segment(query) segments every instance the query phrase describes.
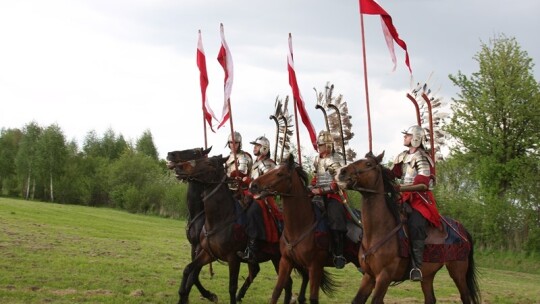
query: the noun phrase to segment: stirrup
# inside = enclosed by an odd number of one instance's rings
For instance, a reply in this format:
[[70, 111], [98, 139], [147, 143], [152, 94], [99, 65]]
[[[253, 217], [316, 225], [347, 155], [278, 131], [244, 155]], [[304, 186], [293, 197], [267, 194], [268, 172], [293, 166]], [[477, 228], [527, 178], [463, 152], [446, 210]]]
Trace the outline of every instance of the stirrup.
[[413, 281], [421, 281], [423, 280], [422, 275], [422, 273], [420, 269], [418, 268], [412, 268], [410, 272], [410, 280]]
[[337, 255], [339, 256], [334, 255], [333, 258], [333, 262], [335, 266], [336, 269], [340, 269], [344, 268], [345, 264], [346, 264], [346, 260], [343, 255]]

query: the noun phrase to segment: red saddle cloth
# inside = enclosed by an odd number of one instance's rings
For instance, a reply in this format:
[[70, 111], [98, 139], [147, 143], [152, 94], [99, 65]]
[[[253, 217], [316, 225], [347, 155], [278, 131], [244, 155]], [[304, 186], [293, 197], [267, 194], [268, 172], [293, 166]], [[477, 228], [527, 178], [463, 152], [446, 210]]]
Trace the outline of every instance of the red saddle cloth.
[[263, 200], [257, 200], [255, 201], [260, 207], [263, 212], [262, 212], [264, 223], [265, 228], [266, 242], [271, 243], [278, 243], [280, 236], [280, 232], [277, 225], [279, 222], [283, 223], [283, 217], [281, 212], [278, 208], [276, 203], [273, 197], [268, 197]]
[[[466, 260], [471, 249], [471, 244], [467, 238], [468, 234], [463, 225], [459, 222], [447, 217], [441, 217], [443, 225], [445, 236], [442, 240], [440, 237], [441, 233], [438, 229], [431, 227], [427, 229], [428, 235], [424, 249], [423, 258], [423, 262], [440, 263], [449, 261]], [[400, 243], [400, 256], [405, 257], [410, 257], [410, 245], [407, 237], [401, 231], [399, 235]]]

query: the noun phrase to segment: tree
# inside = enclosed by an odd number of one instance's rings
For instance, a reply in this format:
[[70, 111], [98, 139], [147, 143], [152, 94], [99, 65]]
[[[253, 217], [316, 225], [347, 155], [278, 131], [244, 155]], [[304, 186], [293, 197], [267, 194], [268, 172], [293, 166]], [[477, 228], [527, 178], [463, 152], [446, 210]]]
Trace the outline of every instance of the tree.
[[7, 129], [2, 128], [0, 131], [0, 194], [6, 193], [9, 194], [16, 188], [16, 171], [15, 160], [21, 139], [23, 135], [19, 129]]
[[23, 179], [22, 185], [25, 185], [24, 190], [24, 196], [26, 200], [32, 198], [35, 192], [36, 180], [36, 166], [39, 156], [37, 152], [38, 150], [38, 141], [43, 131], [41, 127], [35, 122], [32, 122], [24, 126], [23, 133], [15, 161], [16, 165], [17, 175]]
[[137, 140], [136, 145], [136, 150], [137, 152], [142, 154], [148, 156], [156, 161], [158, 161], [158, 153], [153, 141], [153, 138], [151, 133], [150, 130], [145, 130], [147, 131], [144, 131], [141, 137]]
[[472, 166], [473, 177], [479, 182], [478, 194], [483, 202], [485, 210], [484, 217], [486, 238], [503, 246], [513, 246], [516, 231], [532, 223], [523, 223], [524, 213], [530, 211], [530, 202], [522, 201], [533, 199], [538, 209], [538, 196], [523, 196], [521, 188], [531, 181], [522, 178], [524, 170], [538, 173], [540, 161], [539, 153], [540, 107], [540, 86], [533, 76], [534, 63], [527, 53], [523, 51], [514, 38], [498, 35], [486, 43], [481, 42], [481, 50], [473, 57], [479, 64], [479, 70], [468, 77], [460, 72], [456, 75], [449, 76], [452, 82], [461, 90], [458, 94], [458, 98], [453, 98], [453, 115], [450, 122], [445, 129], [457, 143], [452, 152], [453, 161], [459, 162], [464, 166]]
[[41, 175], [41, 180], [46, 181], [45, 189], [49, 188], [49, 195], [50, 201], [54, 201], [54, 181], [60, 178], [64, 169], [68, 154], [68, 148], [66, 144], [65, 136], [59, 126], [54, 124], [46, 128], [41, 135], [38, 141], [38, 153], [40, 156], [38, 160], [39, 168]]

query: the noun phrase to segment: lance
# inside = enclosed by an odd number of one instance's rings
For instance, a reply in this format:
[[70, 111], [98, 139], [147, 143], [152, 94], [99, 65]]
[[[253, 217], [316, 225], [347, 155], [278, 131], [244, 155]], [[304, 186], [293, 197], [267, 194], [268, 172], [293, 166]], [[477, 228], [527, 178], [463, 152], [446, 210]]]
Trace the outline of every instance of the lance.
[[[369, 151], [372, 151], [372, 139], [371, 120], [370, 113], [369, 94], [368, 85], [367, 70], [366, 49], [365, 45], [364, 22], [364, 14], [360, 13], [361, 32], [362, 40], [363, 63], [364, 63], [363, 69], [364, 77], [364, 83], [366, 95], [367, 120], [368, 124], [368, 135], [369, 147]], [[359, 1], [360, 11], [362, 11], [361, 8], [361, 1]]]

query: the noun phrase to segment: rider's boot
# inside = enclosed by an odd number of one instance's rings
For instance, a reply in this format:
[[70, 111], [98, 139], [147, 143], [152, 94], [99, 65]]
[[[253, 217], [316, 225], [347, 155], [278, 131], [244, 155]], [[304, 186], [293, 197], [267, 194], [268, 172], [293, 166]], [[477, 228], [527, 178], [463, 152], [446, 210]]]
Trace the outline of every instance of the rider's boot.
[[256, 239], [249, 238], [246, 249], [243, 251], [238, 251], [237, 254], [240, 258], [249, 262], [255, 262], [255, 254], [257, 250], [256, 241]]
[[334, 230], [331, 231], [334, 246], [333, 249], [333, 260], [334, 264], [337, 269], [343, 269], [346, 263], [346, 260], [343, 255], [344, 243], [344, 233], [340, 231]]
[[424, 240], [413, 240], [412, 243], [412, 257], [411, 255], [412, 263], [412, 267], [413, 267], [410, 272], [410, 279], [413, 281], [422, 281], [422, 273], [420, 269], [422, 265], [424, 248]]

